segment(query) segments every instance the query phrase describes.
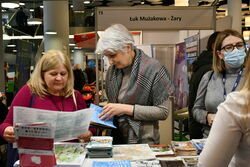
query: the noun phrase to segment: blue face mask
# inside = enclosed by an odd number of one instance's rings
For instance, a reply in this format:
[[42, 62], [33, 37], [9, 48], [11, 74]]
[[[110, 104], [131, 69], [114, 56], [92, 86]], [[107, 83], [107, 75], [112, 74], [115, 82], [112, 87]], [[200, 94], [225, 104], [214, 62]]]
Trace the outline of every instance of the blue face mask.
[[236, 68], [241, 66], [244, 62], [246, 55], [245, 49], [240, 49], [239, 51], [236, 47], [233, 51], [229, 52], [224, 52], [224, 59], [225, 63], [231, 67]]

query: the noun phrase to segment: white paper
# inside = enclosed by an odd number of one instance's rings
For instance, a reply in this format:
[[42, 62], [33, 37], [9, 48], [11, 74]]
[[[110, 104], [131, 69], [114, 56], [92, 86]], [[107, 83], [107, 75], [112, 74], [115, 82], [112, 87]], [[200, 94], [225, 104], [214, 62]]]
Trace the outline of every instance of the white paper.
[[83, 134], [89, 129], [89, 126], [92, 116], [93, 109], [84, 109], [72, 112], [63, 112], [46, 110], [30, 108], [26, 107], [16, 107], [18, 106], [14, 107], [14, 126], [18, 123], [24, 123], [26, 124], [31, 123], [35, 123], [44, 122], [49, 124], [53, 127], [55, 128], [55, 141], [64, 141], [74, 139]]

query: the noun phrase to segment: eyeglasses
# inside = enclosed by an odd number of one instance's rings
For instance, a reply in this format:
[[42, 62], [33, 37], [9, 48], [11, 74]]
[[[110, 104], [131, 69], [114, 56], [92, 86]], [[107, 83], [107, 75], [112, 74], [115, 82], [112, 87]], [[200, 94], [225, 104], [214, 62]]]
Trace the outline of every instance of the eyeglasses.
[[239, 42], [234, 45], [232, 44], [229, 44], [221, 48], [223, 49], [220, 50], [225, 50], [226, 52], [230, 52], [234, 50], [235, 46], [238, 50], [245, 48], [245, 46], [243, 42]]

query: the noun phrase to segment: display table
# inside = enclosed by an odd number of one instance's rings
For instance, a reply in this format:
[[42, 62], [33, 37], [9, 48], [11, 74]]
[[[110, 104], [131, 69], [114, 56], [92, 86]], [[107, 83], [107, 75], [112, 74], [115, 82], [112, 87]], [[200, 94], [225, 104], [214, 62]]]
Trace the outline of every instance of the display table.
[[[113, 145], [113, 157], [111, 158], [89, 158], [86, 156], [87, 150], [83, 152], [81, 151], [83, 144], [84, 143], [78, 143], [81, 148], [77, 149], [72, 147], [70, 143], [65, 143], [66, 147], [64, 149], [62, 148], [58, 149], [56, 146], [55, 149], [57, 159], [57, 163], [59, 167], [92, 167], [94, 162], [118, 161], [125, 160], [130, 160], [131, 166], [132, 167], [137, 167], [139, 162], [140, 163], [142, 162], [157, 163], [158, 160], [159, 165], [154, 165], [154, 167], [161, 167], [160, 165], [160, 161], [172, 161], [170, 162], [177, 161], [182, 161], [183, 163], [183, 167], [188, 166], [189, 165], [186, 165], [184, 160], [185, 158], [192, 162], [197, 161], [198, 161], [198, 156], [174, 156], [156, 157], [155, 155], [147, 144], [137, 144], [117, 145]], [[14, 166], [19, 167], [19, 162], [16, 162]], [[69, 162], [69, 159], [73, 160], [71, 161], [73, 162]], [[80, 152], [78, 154], [78, 156], [76, 152]], [[75, 159], [71, 158], [75, 156]], [[76, 144], [75, 142], [74, 147]], [[69, 152], [72, 151], [72, 153]], [[64, 162], [61, 161], [66, 161]]]

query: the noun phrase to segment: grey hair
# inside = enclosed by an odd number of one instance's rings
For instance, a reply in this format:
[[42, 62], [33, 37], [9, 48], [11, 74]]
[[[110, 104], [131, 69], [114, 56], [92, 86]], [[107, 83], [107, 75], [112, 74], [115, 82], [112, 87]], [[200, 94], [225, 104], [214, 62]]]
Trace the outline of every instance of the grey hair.
[[134, 40], [131, 34], [126, 27], [120, 24], [114, 24], [106, 29], [103, 33], [98, 41], [96, 48], [95, 53], [99, 54], [103, 54], [104, 51], [116, 52], [117, 51], [124, 51], [125, 48], [124, 47], [130, 44], [133, 46], [134, 44]]

